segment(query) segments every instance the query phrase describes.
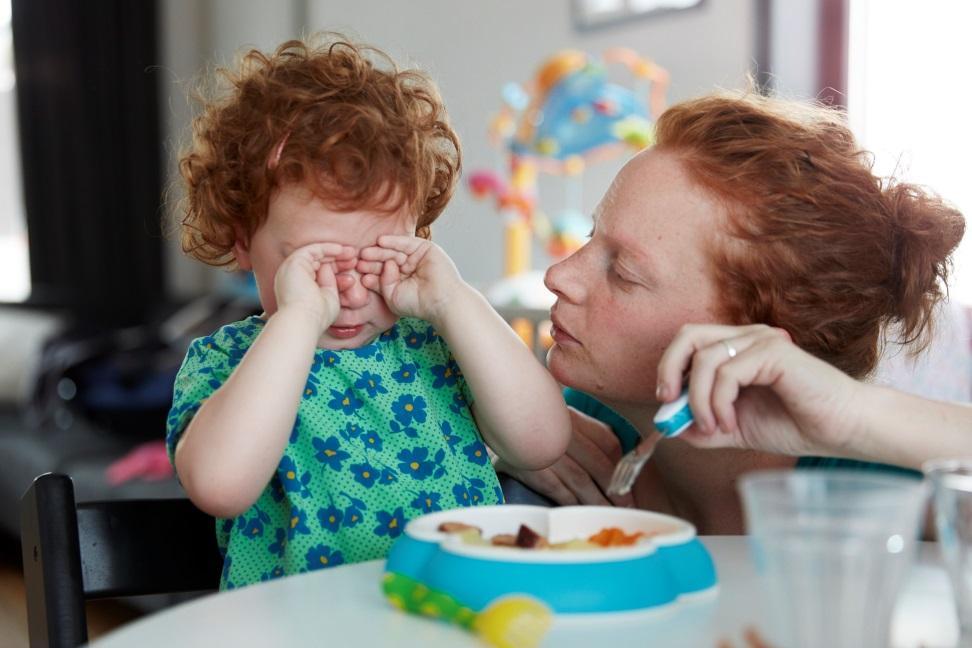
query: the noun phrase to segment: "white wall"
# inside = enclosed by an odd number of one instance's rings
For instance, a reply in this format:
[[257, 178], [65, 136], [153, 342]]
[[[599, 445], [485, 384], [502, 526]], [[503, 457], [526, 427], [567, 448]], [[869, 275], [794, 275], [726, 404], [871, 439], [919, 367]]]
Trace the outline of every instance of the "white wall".
[[[487, 144], [486, 125], [500, 105], [499, 89], [508, 81], [528, 81], [536, 67], [553, 52], [570, 46], [596, 54], [611, 46], [629, 46], [668, 69], [672, 77], [670, 101], [701, 94], [716, 87], [740, 87], [752, 63], [755, 41], [753, 0], [707, 0], [700, 8], [581, 33], [572, 26], [569, 0], [495, 0], [488, 2], [456, 2], [452, 0], [413, 0], [406, 2], [380, 2], [371, 0], [292, 0], [269, 3], [233, 0], [170, 0], [166, 6], [166, 62], [183, 77], [193, 74], [192, 57], [198, 67], [216, 56], [225, 62], [229, 53], [248, 43], [269, 48], [293, 34], [335, 29], [384, 49], [400, 61], [423, 68], [438, 81], [454, 124], [464, 144], [466, 171], [494, 167], [497, 153]], [[451, 254], [467, 280], [482, 286], [499, 277], [501, 270], [501, 224], [490, 203], [474, 201], [462, 187], [448, 209], [433, 228], [435, 240]], [[585, 176], [584, 210], [591, 211], [622, 162], [614, 161], [591, 168]], [[182, 295], [206, 287], [201, 274], [174, 263], [172, 284]], [[173, 136], [186, 128], [187, 112], [170, 109], [168, 127]], [[558, 182], [545, 182], [540, 185], [541, 200], [563, 200]], [[171, 104], [185, 105], [181, 89], [172, 84], [165, 90], [176, 97]], [[535, 256], [534, 267], [542, 267], [547, 261]], [[198, 21], [187, 29], [185, 19]]]

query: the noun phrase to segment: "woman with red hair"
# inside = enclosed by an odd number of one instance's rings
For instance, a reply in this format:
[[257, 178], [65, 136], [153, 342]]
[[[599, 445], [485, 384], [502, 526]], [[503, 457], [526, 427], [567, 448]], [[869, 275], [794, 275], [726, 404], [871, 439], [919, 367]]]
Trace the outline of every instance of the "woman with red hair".
[[[630, 495], [612, 501], [668, 512], [693, 520], [701, 533], [740, 533], [743, 519], [734, 483], [740, 474], [757, 467], [827, 466], [846, 462], [812, 455], [888, 461], [914, 469], [925, 456], [970, 447], [972, 436], [957, 434], [965, 409], [951, 413], [951, 431], [931, 447], [903, 449], [903, 433], [854, 434], [881, 406], [881, 398], [863, 398], [864, 380], [873, 370], [888, 335], [919, 351], [929, 338], [935, 307], [942, 300], [951, 256], [965, 230], [961, 213], [917, 186], [875, 177], [869, 153], [861, 150], [836, 110], [759, 96], [718, 94], [674, 105], [658, 119], [655, 146], [635, 157], [620, 171], [595, 212], [592, 236], [583, 249], [548, 270], [545, 284], [558, 297], [552, 311], [554, 345], [549, 356], [549, 371], [568, 388], [569, 403], [610, 423], [615, 435], [593, 418], [573, 410], [574, 437], [566, 457], [549, 469], [513, 474], [561, 503], [606, 503], [605, 489], [619, 455], [650, 429], [659, 404], [675, 399], [687, 371], [690, 401], [697, 422], [684, 436], [660, 443]], [[904, 407], [922, 407], [922, 402], [902, 401]]]

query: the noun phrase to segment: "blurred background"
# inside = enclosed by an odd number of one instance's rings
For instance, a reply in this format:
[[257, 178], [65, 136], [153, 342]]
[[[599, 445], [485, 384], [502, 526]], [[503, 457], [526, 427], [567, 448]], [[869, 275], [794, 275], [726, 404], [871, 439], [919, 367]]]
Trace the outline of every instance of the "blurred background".
[[[970, 102], [966, 65], [972, 58], [972, 7], [949, 0], [533, 0], [379, 2], [368, 0], [0, 0], [0, 467], [0, 534], [8, 567], [0, 581], [0, 635], [23, 639], [17, 584], [19, 498], [34, 476], [51, 469], [72, 473], [80, 499], [172, 495], [180, 489], [151, 451], [117, 470], [117, 460], [162, 439], [172, 377], [190, 339], [257, 307], [247, 281], [183, 257], [173, 230], [181, 197], [175, 160], [186, 141], [193, 108], [188, 96], [201, 73], [233, 63], [238, 53], [251, 47], [268, 50], [290, 38], [330, 29], [382, 48], [403, 64], [423, 68], [437, 81], [463, 145], [465, 173], [503, 168], [503, 153], [491, 141], [491, 129], [509, 83], [526, 84], [549, 56], [568, 47], [596, 56], [613, 47], [626, 47], [668, 72], [668, 103], [720, 88], [745, 88], [750, 77], [764, 90], [845, 107], [854, 132], [875, 155], [878, 170], [933, 187], [967, 214], [972, 213]], [[464, 184], [432, 231], [470, 283], [489, 292], [504, 276], [505, 223], [492, 201], [477, 199]], [[935, 351], [918, 368], [891, 359], [882, 376], [907, 375], [915, 392], [969, 400], [968, 322], [961, 304], [972, 303], [972, 243], [957, 255], [950, 308]], [[569, 209], [588, 215], [628, 155], [585, 163], [584, 173], [572, 179], [539, 174], [535, 200], [550, 215]], [[549, 246], [535, 237], [527, 265], [540, 272], [550, 263]]]

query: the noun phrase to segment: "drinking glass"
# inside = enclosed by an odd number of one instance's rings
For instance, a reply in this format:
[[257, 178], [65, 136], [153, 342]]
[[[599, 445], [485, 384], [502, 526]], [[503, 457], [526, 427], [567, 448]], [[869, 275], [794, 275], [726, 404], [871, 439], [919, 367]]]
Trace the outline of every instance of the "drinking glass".
[[902, 581], [912, 560], [927, 496], [927, 485], [923, 481], [903, 475], [841, 470], [782, 470], [749, 473], [739, 481], [756, 568], [763, 580], [768, 607], [762, 612], [774, 643], [790, 648], [886, 648], [889, 644], [890, 620]]
[[963, 645], [972, 645], [972, 458], [966, 459], [944, 459], [926, 463], [923, 468], [932, 489], [936, 529], [945, 567], [950, 576]]

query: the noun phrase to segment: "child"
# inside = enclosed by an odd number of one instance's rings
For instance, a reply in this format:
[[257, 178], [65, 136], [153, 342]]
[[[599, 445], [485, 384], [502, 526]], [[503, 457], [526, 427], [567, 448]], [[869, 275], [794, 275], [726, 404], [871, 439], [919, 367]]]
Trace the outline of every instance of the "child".
[[194, 142], [179, 164], [188, 189], [183, 235], [183, 249], [204, 262], [253, 270], [264, 312], [193, 342], [177, 378], [166, 443], [182, 484], [196, 505], [216, 517], [219, 546], [225, 553], [221, 590], [312, 569], [383, 557], [410, 518], [433, 510], [503, 502], [483, 440], [505, 461], [524, 468], [544, 468], [565, 452], [570, 422], [557, 384], [482, 297], [462, 280], [448, 256], [428, 240], [429, 227], [451, 196], [460, 167], [458, 142], [433, 84], [418, 71], [399, 71], [383, 53], [339, 40], [315, 49], [295, 40], [284, 44], [271, 57], [251, 50], [225, 96], [208, 104], [194, 123]]

